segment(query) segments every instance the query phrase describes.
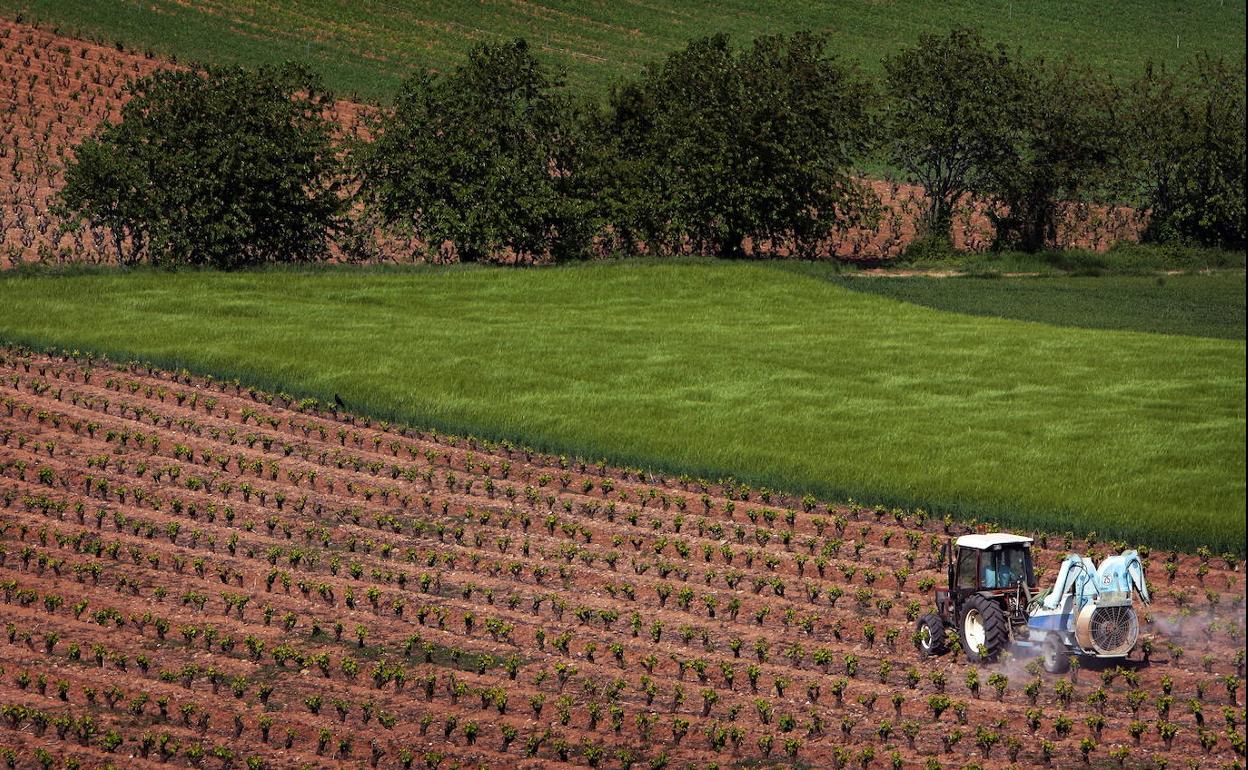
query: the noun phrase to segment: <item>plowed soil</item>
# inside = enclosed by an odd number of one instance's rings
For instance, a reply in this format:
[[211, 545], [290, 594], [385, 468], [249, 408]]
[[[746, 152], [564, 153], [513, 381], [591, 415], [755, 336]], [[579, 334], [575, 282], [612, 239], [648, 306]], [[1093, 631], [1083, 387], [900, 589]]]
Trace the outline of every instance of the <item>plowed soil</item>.
[[[54, 764], [201, 765], [437, 767], [718, 766], [798, 760], [814, 767], [1017, 766], [1083, 764], [1082, 740], [1095, 766], [1150, 766], [1155, 757], [1219, 768], [1243, 755], [1244, 564], [1233, 557], [1147, 553], [1154, 605], [1142, 608], [1144, 645], [1119, 667], [1087, 663], [1064, 677], [1044, 673], [1021, 650], [996, 665], [973, 666], [953, 655], [922, 660], [910, 642], [916, 615], [931, 607], [941, 543], [969, 528], [906, 511], [795, 499], [726, 482], [665, 478], [479, 439], [439, 435], [228, 383], [138, 365], [0, 350], [0, 581], [6, 630], [0, 641], [0, 743], [30, 768], [44, 751]], [[1122, 546], [1036, 533], [1040, 583], [1050, 581], [1066, 548], [1102, 554]], [[952, 703], [937, 719], [930, 700], [943, 690]], [[1162, 724], [1175, 725], [1170, 747], [1158, 731]], [[1137, 743], [1128, 730], [1136, 719], [1144, 726]]]

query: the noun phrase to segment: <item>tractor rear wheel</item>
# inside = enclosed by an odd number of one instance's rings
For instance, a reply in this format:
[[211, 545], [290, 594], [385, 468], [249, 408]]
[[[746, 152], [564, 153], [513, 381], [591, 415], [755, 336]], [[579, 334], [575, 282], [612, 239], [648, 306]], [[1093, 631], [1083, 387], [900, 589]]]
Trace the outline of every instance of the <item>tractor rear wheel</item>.
[[999, 602], [994, 601], [981, 595], [976, 594], [967, 598], [963, 605], [959, 626], [961, 642], [969, 660], [973, 662], [986, 662], [994, 660], [1007, 646], [1009, 639], [1009, 626], [1007, 617]]
[[1050, 633], [1045, 638], [1042, 645], [1042, 665], [1047, 672], [1057, 674], [1066, 672], [1070, 666], [1070, 656], [1058, 633]]
[[924, 613], [917, 621], [915, 644], [920, 653], [926, 657], [941, 655], [946, 649], [945, 627], [941, 617], [934, 613]]

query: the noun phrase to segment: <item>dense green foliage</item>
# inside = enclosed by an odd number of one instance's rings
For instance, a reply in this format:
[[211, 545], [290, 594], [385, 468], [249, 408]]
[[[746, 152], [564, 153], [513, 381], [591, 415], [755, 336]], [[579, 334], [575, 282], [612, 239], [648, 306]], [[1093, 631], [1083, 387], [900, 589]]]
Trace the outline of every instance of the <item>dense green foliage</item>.
[[125, 262], [203, 265], [226, 268], [256, 263], [320, 258], [325, 252], [327, 232], [341, 203], [333, 187], [338, 173], [328, 123], [321, 115], [327, 97], [317, 78], [305, 69], [291, 65], [252, 71], [236, 68], [211, 68], [205, 71], [162, 71], [131, 83], [120, 122], [108, 125], [79, 145], [67, 167], [62, 200], [70, 215], [109, 229]]
[[[1241, 271], [1208, 275], [1071, 277], [999, 279], [975, 278], [892, 278], [836, 277], [838, 284], [856, 291], [867, 292], [938, 309], [983, 316], [1035, 321], [1061, 326], [1137, 331], [1241, 340], [1245, 340], [1245, 277]], [[810, 266], [813, 273], [819, 266]]]
[[755, 263], [640, 261], [520, 271], [475, 268], [274, 270], [242, 273], [146, 271], [40, 277], [11, 275], [0, 278], [0, 339], [112, 352], [330, 400], [337, 392], [349, 407], [385, 417], [715, 478], [732, 473], [752, 483], [874, 502], [919, 504], [1017, 526], [1098, 531], [1102, 537], [1240, 550], [1244, 547], [1245, 386], [1243, 341], [1068, 328], [948, 313], [890, 300]]
[[1151, 239], [1241, 249], [1245, 242], [1245, 67], [1201, 57], [1172, 75], [1149, 66], [1125, 88], [1105, 74], [1067, 59], [1060, 62], [1011, 54], [1002, 44], [990, 45], [975, 30], [953, 29], [947, 36], [926, 35], [885, 60], [884, 144], [890, 160], [926, 192], [920, 235], [936, 239], [948, 239], [955, 211], [970, 201], [985, 203], [995, 231], [995, 247], [1037, 251], [1055, 243], [1063, 203], [1081, 200], [1123, 202], [1153, 210], [1148, 235]]
[[[466, 62], [447, 75], [417, 74], [407, 81], [394, 109], [380, 112], [370, 142], [357, 143], [351, 172], [358, 220], [340, 241], [345, 253], [356, 256], [381, 225], [416, 239], [430, 255], [451, 251], [460, 261], [556, 261], [587, 256], [592, 248], [627, 252], [813, 256], [851, 230], [878, 222], [879, 200], [857, 177], [879, 148], [927, 193], [915, 251], [946, 254], [953, 218], [964, 206], [981, 205], [995, 225], [995, 247], [1036, 251], [1055, 245], [1066, 204], [1077, 201], [1147, 203], [1158, 211], [1149, 233], [1157, 240], [1236, 248], [1244, 245], [1244, 68], [1202, 58], [1176, 78], [1148, 69], [1127, 95], [1105, 75], [1072, 63], [1020, 58], [972, 30], [956, 29], [943, 36], [927, 35], [887, 59], [883, 105], [873, 110], [871, 85], [829, 53], [827, 38], [807, 33], [761, 37], [741, 48], [722, 35], [698, 39], [613, 89], [608, 106], [576, 109], [559, 76], [548, 71], [523, 40], [474, 47]], [[231, 266], [323, 256], [327, 229], [345, 199], [334, 189], [344, 180], [320, 110], [327, 97], [306, 69], [274, 69], [163, 73], [138, 82], [120, 123], [106, 126], [71, 161], [63, 201], [73, 214], [110, 230], [131, 261]]]
[[791, 36], [763, 36], [747, 47], [735, 50], [723, 34], [694, 41], [612, 92], [609, 110], [594, 133], [606, 153], [598, 179], [610, 210], [605, 218], [625, 249], [642, 240], [653, 252], [676, 251], [688, 243], [695, 252], [737, 257], [745, 253], [745, 240], [791, 243], [798, 254], [810, 254], [831, 233], [867, 221], [870, 201], [850, 172], [871, 146], [872, 124], [868, 113], [870, 87], [827, 53], [827, 40], [802, 32]]
[[1149, 236], [1156, 240], [1196, 243], [1243, 250], [1248, 242], [1245, 206], [1245, 66], [1242, 56], [1235, 65], [1202, 57], [1174, 72], [1151, 67], [1134, 83], [1128, 131], [1142, 202], [1153, 211]]
[[1018, 98], [1009, 101], [1016, 108], [1006, 136], [1007, 152], [988, 167], [987, 184], [979, 197], [993, 201], [990, 213], [996, 232], [995, 247], [1014, 247], [1033, 252], [1056, 242], [1060, 203], [1092, 198], [1084, 192], [1101, 192], [1123, 164], [1120, 160], [1125, 149], [1120, 125], [1120, 96], [1105, 74], [1078, 66], [1069, 61], [1055, 64], [1039, 59], [1019, 62], [1017, 80]]
[[190, 59], [251, 66], [296, 59], [320, 70], [335, 91], [389, 101], [412, 71], [450, 71], [463, 62], [466, 51], [479, 44], [525, 37], [546, 64], [565, 68], [573, 94], [604, 100], [611, 84], [697, 38], [725, 31], [742, 44], [761, 34], [787, 34], [806, 29], [831, 35], [831, 49], [875, 74], [883, 56], [914, 42], [921, 32], [942, 34], [954, 26], [983, 28], [985, 36], [1032, 55], [1061, 59], [1067, 54], [1122, 78], [1134, 77], [1148, 60], [1177, 66], [1201, 50], [1233, 60], [1245, 57], [1245, 3], [1239, 0], [1182, 3], [1141, 0], [1020, 2], [1016, 0], [889, 0], [774, 0], [765, 4], [747, 0], [617, 0], [605, 3], [574, 0], [427, 2], [344, 3], [339, 0], [303, 0], [298, 3], [260, 3], [231, 0], [203, 4], [174, 0], [0, 0], [0, 11], [11, 15], [19, 11], [63, 30]]
[[378, 121], [376, 140], [362, 149], [360, 161], [363, 196], [388, 225], [401, 224], [415, 232], [434, 253], [445, 243], [452, 244], [460, 261], [478, 261], [506, 251], [530, 260], [584, 255], [590, 231], [588, 202], [577, 195], [578, 138], [567, 97], [521, 39], [507, 44], [482, 46], [471, 51], [467, 63], [446, 76], [417, 75], [405, 84], [393, 112]]
[[628, 251], [643, 244], [656, 254], [691, 250], [725, 256], [743, 255], [747, 240], [791, 243], [800, 254], [809, 254], [834, 231], [867, 221], [872, 201], [851, 174], [851, 164], [868, 151], [871, 131], [866, 83], [825, 54], [826, 41], [805, 33], [788, 37], [765, 37], [738, 51], [722, 36], [697, 40], [613, 93], [610, 108], [584, 126], [571, 109], [571, 101], [521, 41], [473, 49], [468, 64], [443, 77], [419, 75], [406, 84], [393, 112], [378, 121], [377, 139], [359, 152], [363, 197], [387, 225], [408, 226], [432, 251], [449, 242], [462, 261], [479, 261], [504, 253], [531, 260], [585, 255], [591, 235], [611, 233], [614, 244]]
[[1005, 162], [1010, 149], [1011, 131], [1024, 99], [1019, 87], [1019, 68], [1002, 45], [990, 47], [978, 32], [958, 28], [947, 35], [923, 35], [914, 46], [904, 48], [885, 60], [884, 92], [886, 101], [884, 138], [889, 160], [902, 170], [912, 182], [921, 185], [926, 194], [920, 232], [925, 237], [948, 238], [956, 209], [965, 196], [986, 190], [992, 169]]

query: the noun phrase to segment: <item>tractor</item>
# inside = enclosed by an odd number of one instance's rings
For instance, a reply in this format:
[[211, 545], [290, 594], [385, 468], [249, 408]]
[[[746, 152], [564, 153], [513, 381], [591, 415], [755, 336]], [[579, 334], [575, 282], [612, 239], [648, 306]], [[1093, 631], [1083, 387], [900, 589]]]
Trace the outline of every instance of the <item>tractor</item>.
[[948, 588], [936, 591], [936, 611], [918, 618], [915, 642], [922, 655], [938, 655], [946, 650], [946, 629], [954, 629], [969, 660], [973, 662], [994, 660], [1010, 644], [1041, 649], [1044, 668], [1054, 673], [1066, 670], [1071, 655], [1108, 659], [1127, 657], [1137, 642], [1139, 626], [1131, 598], [1134, 590], [1146, 605], [1150, 599], [1138, 553], [1130, 550], [1104, 560], [1099, 568], [1087, 557], [1068, 555], [1061, 564], [1052, 590], [1037, 592], [1029, 538], [1005, 533], [966, 535], [944, 545], [944, 559], [947, 566]]

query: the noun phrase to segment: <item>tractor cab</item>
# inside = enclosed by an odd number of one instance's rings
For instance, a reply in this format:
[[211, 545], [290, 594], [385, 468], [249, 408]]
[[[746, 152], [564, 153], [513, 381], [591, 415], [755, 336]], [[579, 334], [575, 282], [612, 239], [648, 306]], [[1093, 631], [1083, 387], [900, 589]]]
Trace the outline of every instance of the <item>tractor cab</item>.
[[955, 543], [957, 557], [948, 559], [950, 571], [950, 584], [959, 593], [965, 596], [971, 593], [1013, 591], [1022, 585], [1029, 591], [1034, 589], [1035, 583], [1030, 548], [1032, 539], [1011, 534], [993, 533], [961, 536]]

